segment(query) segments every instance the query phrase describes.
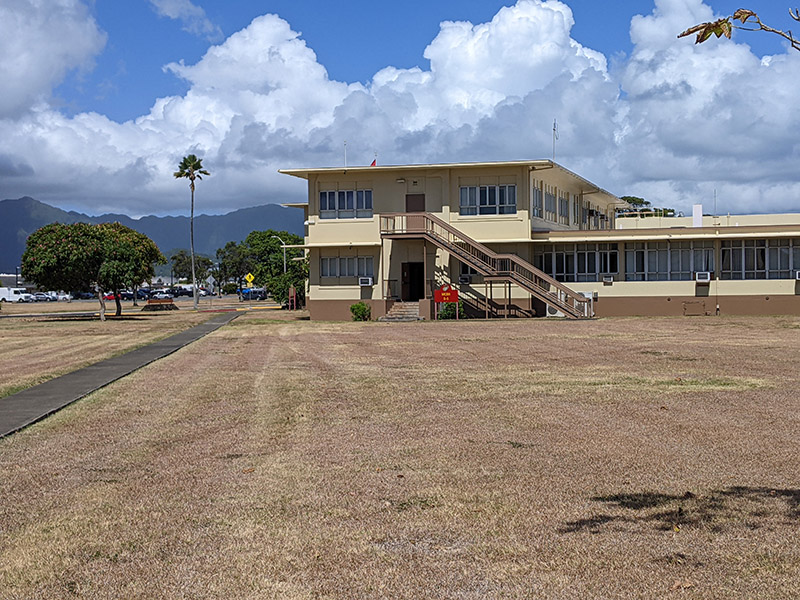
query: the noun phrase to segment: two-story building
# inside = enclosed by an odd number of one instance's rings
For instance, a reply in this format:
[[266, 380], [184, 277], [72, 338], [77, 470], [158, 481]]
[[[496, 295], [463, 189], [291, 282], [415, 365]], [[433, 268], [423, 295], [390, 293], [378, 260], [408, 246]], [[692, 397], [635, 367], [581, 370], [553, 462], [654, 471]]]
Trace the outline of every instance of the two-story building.
[[456, 285], [469, 312], [476, 316], [564, 316], [578, 318], [600, 315], [737, 313], [741, 314], [800, 313], [797, 273], [800, 268], [800, 215], [745, 216], [716, 218], [616, 217], [618, 210], [628, 206], [619, 198], [550, 160], [531, 161], [295, 169], [280, 172], [308, 180], [308, 203], [297, 205], [305, 210], [306, 235], [304, 244], [309, 260], [307, 303], [312, 319], [349, 320], [349, 306], [361, 300], [371, 305], [373, 319], [386, 314], [397, 303], [418, 305], [422, 318], [432, 318], [434, 290], [444, 284]]

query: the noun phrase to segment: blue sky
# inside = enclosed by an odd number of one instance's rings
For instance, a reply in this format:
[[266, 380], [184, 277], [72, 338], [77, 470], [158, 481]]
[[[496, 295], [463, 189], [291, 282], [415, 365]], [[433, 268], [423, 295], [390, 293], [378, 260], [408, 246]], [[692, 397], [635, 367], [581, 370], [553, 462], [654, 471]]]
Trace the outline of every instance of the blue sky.
[[[188, 64], [198, 62], [212, 42], [218, 42], [247, 26], [254, 18], [266, 13], [275, 13], [289, 22], [315, 52], [333, 80], [348, 82], [368, 82], [377, 71], [388, 65], [404, 68], [429, 66], [422, 53], [438, 32], [440, 21], [465, 20], [474, 23], [489, 21], [501, 7], [514, 4], [495, 0], [407, 0], [401, 3], [359, 0], [338, 3], [318, 0], [254, 0], [194, 1], [195, 5], [203, 8], [210, 22], [219, 28], [219, 35], [200, 35], [184, 30], [180, 21], [161, 16], [147, 0], [132, 0], [122, 5], [111, 0], [99, 0], [90, 8], [101, 29], [108, 33], [107, 45], [90, 72], [74, 72], [56, 91], [67, 113], [97, 111], [119, 122], [135, 118], [147, 112], [156, 97], [186, 93], [188, 84], [161, 70], [165, 64], [182, 60]], [[642, 0], [567, 0], [576, 20], [571, 35], [582, 44], [602, 52], [611, 59], [620, 54], [628, 55], [632, 48], [629, 32], [631, 18], [637, 14], [649, 14], [653, 3]], [[776, 38], [760, 35], [746, 39], [758, 54], [780, 51], [780, 41]], [[757, 9], [762, 17], [775, 23], [786, 21], [784, 8], [777, 1]], [[736, 2], [706, 2], [719, 13], [730, 14], [741, 6]]]
[[[736, 32], [733, 41], [717, 40], [699, 46], [676, 36], [683, 28], [736, 11], [739, 0], [522, 0], [502, 2], [491, 0], [376, 2], [153, 0], [58, 0], [19, 0], [0, 4], [0, 139], [0, 199], [28, 195], [64, 208], [95, 214], [108, 211], [138, 214], [185, 214], [185, 190], [169, 177], [180, 157], [191, 152], [202, 155], [213, 176], [204, 181], [198, 211], [216, 213], [264, 203], [303, 199], [302, 183], [277, 173], [278, 168], [340, 165], [345, 138], [352, 162], [368, 164], [377, 151], [381, 164], [549, 158], [553, 118], [560, 123], [557, 161], [618, 195], [640, 195], [657, 204], [684, 209], [717, 196], [721, 212], [798, 211], [800, 192], [800, 116], [795, 108], [800, 91], [800, 54], [770, 34]], [[768, 24], [786, 29], [793, 25], [782, 0], [750, 4]]]

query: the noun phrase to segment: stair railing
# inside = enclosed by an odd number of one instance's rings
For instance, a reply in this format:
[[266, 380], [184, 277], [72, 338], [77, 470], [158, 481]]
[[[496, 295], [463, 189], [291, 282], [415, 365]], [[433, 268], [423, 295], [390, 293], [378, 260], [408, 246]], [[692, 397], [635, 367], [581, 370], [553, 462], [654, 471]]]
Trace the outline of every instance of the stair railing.
[[549, 302], [575, 317], [590, 317], [591, 304], [587, 299], [538, 269], [515, 254], [498, 254], [482, 244], [465, 235], [450, 224], [429, 213], [391, 213], [380, 215], [381, 234], [390, 235], [424, 235], [439, 243], [443, 248], [486, 276], [507, 278], [545, 301]]

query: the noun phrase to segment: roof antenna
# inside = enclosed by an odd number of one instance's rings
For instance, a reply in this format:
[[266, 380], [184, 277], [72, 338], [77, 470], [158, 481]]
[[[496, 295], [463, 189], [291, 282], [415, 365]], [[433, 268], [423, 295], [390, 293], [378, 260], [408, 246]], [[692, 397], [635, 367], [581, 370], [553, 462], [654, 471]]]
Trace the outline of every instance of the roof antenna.
[[553, 161], [555, 161], [556, 147], [556, 142], [559, 138], [558, 130], [557, 121], [558, 120], [554, 119], [553, 128], [553, 154], [552, 152]]
[[344, 167], [346, 170], [347, 166], [347, 143], [345, 139], [344, 141]]

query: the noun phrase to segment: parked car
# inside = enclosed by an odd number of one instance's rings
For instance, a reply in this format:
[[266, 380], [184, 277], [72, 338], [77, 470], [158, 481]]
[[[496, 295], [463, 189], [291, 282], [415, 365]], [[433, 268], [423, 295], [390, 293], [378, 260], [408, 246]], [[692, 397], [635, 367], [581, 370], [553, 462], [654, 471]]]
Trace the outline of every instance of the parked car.
[[246, 288], [241, 290], [240, 295], [240, 301], [259, 300], [267, 300], [267, 295], [266, 291], [262, 288]]
[[122, 300], [130, 301], [134, 299], [134, 295], [132, 291], [128, 290], [123, 290], [121, 291], [120, 292], [120, 296]]
[[165, 290], [158, 290], [151, 294], [150, 298], [155, 299], [172, 299], [173, 295], [167, 291]]
[[179, 297], [183, 296], [192, 297], [192, 290], [182, 287], [174, 287], [170, 289], [170, 293], [175, 297]]
[[73, 298], [71, 294], [63, 292], [59, 293], [58, 292], [57, 299], [59, 301], [63, 301], [70, 302]]
[[33, 300], [36, 302], [46, 302], [50, 301], [50, 299], [48, 295], [43, 292], [35, 292], [33, 295]]
[[139, 299], [146, 299], [150, 298], [151, 289], [147, 288], [139, 288], [136, 292], [136, 297]]
[[115, 295], [114, 292], [106, 292], [103, 297], [105, 301], [113, 300], [115, 299]]

